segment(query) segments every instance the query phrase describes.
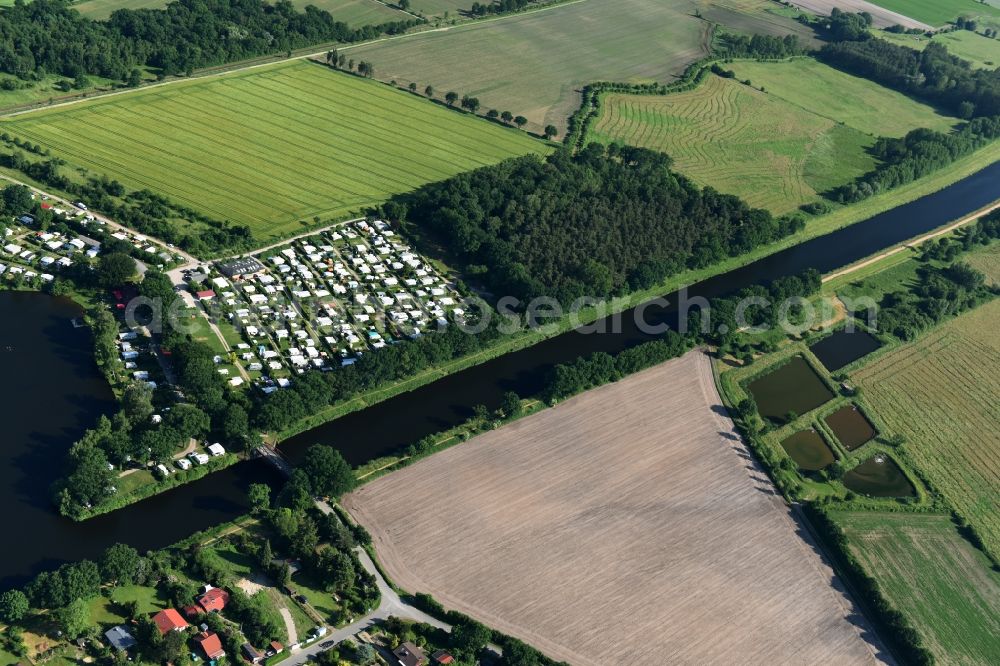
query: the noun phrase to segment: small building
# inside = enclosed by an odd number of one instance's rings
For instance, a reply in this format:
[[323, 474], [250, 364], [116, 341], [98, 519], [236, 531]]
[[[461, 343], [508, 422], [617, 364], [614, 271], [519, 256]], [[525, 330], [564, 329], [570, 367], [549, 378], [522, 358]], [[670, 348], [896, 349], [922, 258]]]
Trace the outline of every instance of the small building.
[[112, 647], [119, 651], [126, 651], [134, 646], [138, 643], [134, 637], [124, 625], [118, 625], [106, 631], [104, 635]]
[[446, 665], [454, 663], [454, 656], [445, 650], [438, 650], [431, 654], [432, 661], [437, 664]]
[[202, 631], [194, 640], [210, 662], [225, 655], [222, 645], [221, 640], [216, 633], [209, 631]]
[[165, 635], [171, 631], [181, 631], [187, 628], [189, 624], [175, 608], [167, 608], [157, 613], [153, 616], [153, 620], [162, 635]]
[[421, 649], [411, 642], [407, 641], [396, 647], [392, 652], [401, 666], [421, 666], [427, 662], [426, 657]]
[[195, 295], [198, 300], [203, 301], [210, 300], [215, 298], [216, 294], [214, 290], [204, 290], [202, 291], [197, 291]]
[[229, 601], [230, 595], [226, 590], [214, 587], [209, 589], [201, 596], [197, 600], [198, 604], [203, 608], [206, 613], [211, 612], [218, 612], [223, 610]]
[[241, 644], [241, 651], [245, 659], [252, 664], [256, 664], [264, 659], [264, 655], [253, 647], [249, 642]]
[[285, 647], [280, 643], [276, 641], [272, 641], [269, 646], [267, 652], [267, 656], [270, 657], [282, 653]]

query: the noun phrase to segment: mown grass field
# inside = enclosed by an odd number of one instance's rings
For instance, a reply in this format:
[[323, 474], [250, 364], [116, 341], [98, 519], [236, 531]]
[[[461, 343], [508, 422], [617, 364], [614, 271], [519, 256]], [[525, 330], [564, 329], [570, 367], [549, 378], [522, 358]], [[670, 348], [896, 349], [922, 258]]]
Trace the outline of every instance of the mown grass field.
[[[383, 23], [389, 21], [404, 20], [410, 18], [405, 13], [374, 0], [293, 0], [293, 4], [300, 10], [309, 5], [313, 5], [322, 10], [330, 12], [334, 19], [354, 26]], [[85, 17], [97, 20], [103, 20], [110, 16], [113, 11], [120, 9], [157, 9], [165, 7], [171, 0], [84, 0], [73, 7]]]
[[1000, 574], [992, 570], [989, 560], [960, 535], [948, 516], [901, 513], [852, 512], [832, 514], [849, 538], [851, 550], [872, 577], [876, 579], [891, 603], [911, 619], [940, 663], [969, 666], [995, 664], [1000, 651]]
[[939, 27], [953, 21], [961, 16], [986, 16], [1000, 18], [1000, 8], [973, 0], [869, 0], [874, 4], [933, 26]]
[[604, 97], [600, 117], [593, 127], [593, 139], [603, 142], [622, 141], [626, 143], [661, 150], [672, 157], [678, 170], [702, 185], [710, 185], [723, 192], [738, 195], [753, 205], [783, 214], [814, 198], [826, 187], [846, 182], [870, 169], [875, 162], [863, 152], [871, 139], [857, 131], [839, 127], [832, 121], [788, 104], [732, 80], [712, 76], [695, 90], [666, 96], [608, 95]]
[[520, 132], [452, 111], [378, 83], [334, 72], [314, 63], [297, 61], [226, 76], [172, 85], [21, 116], [0, 123], [3, 130], [48, 147], [67, 162], [119, 180], [131, 189], [148, 188], [213, 218], [251, 226], [256, 238], [264, 241], [298, 229], [301, 221], [340, 217], [421, 185], [521, 154], [548, 152], [549, 146]]
[[875, 160], [865, 152], [877, 135], [899, 136], [918, 126], [946, 129], [957, 120], [936, 114], [932, 109], [865, 80], [842, 73], [812, 60], [802, 59], [781, 63], [737, 63], [732, 66], [739, 80], [750, 78], [753, 88], [732, 79], [710, 76], [695, 90], [661, 96], [605, 95], [599, 117], [592, 129], [593, 139], [604, 142], [619, 141], [664, 151], [675, 159], [677, 169], [700, 184], [740, 196], [753, 204], [780, 213], [786, 213], [873, 168]]
[[922, 51], [932, 41], [940, 43], [947, 47], [949, 53], [971, 62], [975, 67], [993, 69], [1000, 65], [1000, 40], [989, 38], [978, 33], [962, 30], [953, 32], [939, 33], [930, 38], [923, 35], [903, 35], [884, 32], [878, 33], [878, 37], [906, 47]]
[[906, 449], [937, 489], [981, 532], [985, 545], [996, 556], [1000, 556], [1000, 405], [996, 398], [1000, 391], [1000, 301], [994, 301], [950, 321], [912, 343], [899, 346], [852, 374], [852, 379], [862, 388], [864, 400], [891, 430], [907, 437]]

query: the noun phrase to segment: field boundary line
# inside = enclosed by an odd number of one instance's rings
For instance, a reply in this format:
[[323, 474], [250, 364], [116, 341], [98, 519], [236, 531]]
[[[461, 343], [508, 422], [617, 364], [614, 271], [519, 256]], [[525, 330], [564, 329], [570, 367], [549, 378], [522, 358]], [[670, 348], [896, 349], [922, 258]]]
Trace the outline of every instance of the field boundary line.
[[189, 77], [171, 79], [133, 88], [127, 88], [59, 102], [54, 104], [0, 113], [0, 118], [12, 118], [23, 115], [70, 106], [86, 102], [155, 89], [165, 86], [215, 77], [220, 77], [265, 67], [277, 67], [295, 61], [312, 59], [334, 48], [340, 51], [344, 51], [370, 45], [428, 34], [445, 32], [535, 14], [591, 0], [566, 0], [552, 3], [529, 11], [513, 13], [481, 20], [475, 20], [454, 25], [381, 37], [370, 40], [342, 45], [335, 43], [328, 43], [327, 48], [289, 57], [276, 61], [249, 64], [215, 72], [209, 71]]

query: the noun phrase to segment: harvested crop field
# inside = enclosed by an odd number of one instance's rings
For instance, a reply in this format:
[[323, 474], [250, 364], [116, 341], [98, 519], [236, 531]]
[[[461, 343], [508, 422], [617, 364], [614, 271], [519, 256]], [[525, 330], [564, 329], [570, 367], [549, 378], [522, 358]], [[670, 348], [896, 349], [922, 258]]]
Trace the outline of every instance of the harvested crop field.
[[388, 576], [409, 592], [428, 592], [444, 604], [534, 645], [551, 656], [578, 665], [672, 663], [855, 664], [876, 662], [875, 649], [862, 639], [856, 612], [765, 476], [752, 461], [720, 407], [708, 357], [695, 353], [589, 392], [371, 482], [345, 498], [344, 505], [371, 533]]
[[862, 388], [865, 402], [892, 432], [907, 436], [906, 449], [931, 482], [980, 532], [985, 545], [995, 556], [1000, 556], [1000, 404], [997, 400], [1000, 388], [1000, 302], [995, 300], [946, 323], [913, 343], [900, 346], [851, 375]]
[[249, 225], [256, 239], [263, 241], [301, 229], [299, 222], [342, 217], [429, 182], [525, 153], [547, 153], [551, 148], [524, 133], [452, 111], [382, 84], [333, 71], [314, 63], [297, 61], [225, 76], [197, 80], [24, 115], [0, 123], [0, 129], [44, 146], [69, 163], [118, 180], [131, 190], [147, 188], [214, 219]]
[[547, 124], [555, 124], [562, 132], [566, 119], [579, 105], [578, 88], [597, 80], [636, 81], [668, 81], [707, 52], [709, 24], [694, 17], [692, 3], [675, 0], [620, 0], [608, 3], [602, 0], [581, 0], [543, 10], [480, 23], [474, 23], [350, 49], [352, 56], [373, 62], [377, 77], [405, 84], [416, 82], [420, 90], [430, 83], [441, 97], [449, 90], [479, 98], [484, 109], [495, 108], [528, 118], [528, 128], [539, 131]]
[[988, 558], [962, 537], [948, 516], [907, 513], [837, 513], [831, 515], [847, 534], [850, 549], [880, 586], [890, 601], [911, 619], [939, 663], [969, 666], [993, 664], [1000, 653], [1000, 573], [993, 571]]

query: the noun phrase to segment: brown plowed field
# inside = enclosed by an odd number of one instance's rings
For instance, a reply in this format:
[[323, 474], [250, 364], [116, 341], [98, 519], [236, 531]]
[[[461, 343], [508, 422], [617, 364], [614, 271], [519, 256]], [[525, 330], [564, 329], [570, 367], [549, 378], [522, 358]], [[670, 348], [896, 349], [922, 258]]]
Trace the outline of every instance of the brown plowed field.
[[811, 544], [803, 539], [786, 505], [750, 459], [720, 407], [707, 356], [697, 352], [576, 397], [560, 405], [454, 447], [373, 482], [344, 499], [344, 506], [373, 533], [376, 549], [390, 577], [406, 591], [431, 593], [438, 601], [530, 643], [555, 658], [579, 665], [638, 664], [861, 664], [877, 662], [877, 650], [860, 637], [871, 636]]

